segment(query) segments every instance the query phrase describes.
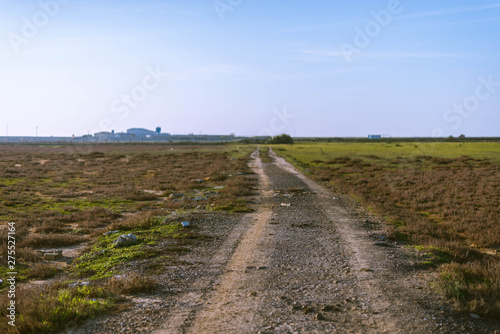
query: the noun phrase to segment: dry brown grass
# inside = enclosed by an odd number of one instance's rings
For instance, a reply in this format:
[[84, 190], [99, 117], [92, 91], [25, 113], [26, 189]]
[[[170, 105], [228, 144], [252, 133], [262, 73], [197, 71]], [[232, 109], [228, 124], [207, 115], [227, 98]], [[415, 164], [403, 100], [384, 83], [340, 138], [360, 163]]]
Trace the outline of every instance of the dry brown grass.
[[253, 187], [255, 182], [248, 178], [242, 177], [236, 177], [230, 179], [226, 184], [225, 188], [220, 192], [227, 196], [233, 197], [237, 197], [250, 196], [256, 194]]
[[316, 165], [311, 168], [319, 180], [326, 181], [342, 192], [350, 194], [389, 220], [392, 224], [391, 238], [402, 240], [414, 245], [422, 245], [435, 254], [436, 264], [451, 263], [440, 268], [443, 276], [448, 279], [443, 281], [446, 290], [463, 292], [447, 294], [455, 297], [461, 309], [477, 312], [489, 316], [500, 316], [500, 287], [499, 283], [500, 257], [487, 255], [483, 252], [484, 248], [500, 249], [499, 209], [500, 205], [500, 165], [483, 159], [475, 159], [468, 157], [453, 159], [425, 156], [419, 156], [413, 159], [404, 159], [400, 157], [390, 160], [370, 157], [369, 161], [344, 157]]
[[48, 248], [55, 247], [53, 248], [61, 247], [70, 246], [84, 242], [89, 240], [89, 237], [67, 234], [45, 234], [41, 235], [35, 234], [30, 234], [18, 245], [22, 248], [23, 247], [41, 248], [48, 247]]
[[152, 218], [156, 217], [164, 213], [160, 211], [145, 211], [131, 216], [124, 220], [114, 222], [114, 223], [109, 226], [109, 230], [117, 230], [126, 231], [133, 230], [139, 228], [143, 228], [151, 225]]
[[30, 247], [18, 247], [16, 250], [16, 255], [17, 259], [25, 263], [32, 263], [39, 262], [41, 258], [40, 258], [34, 250]]
[[46, 279], [55, 277], [58, 272], [58, 271], [57, 267], [51, 264], [47, 263], [38, 263], [33, 266], [32, 267], [28, 275], [29, 278], [38, 279]]
[[[0, 199], [0, 221], [16, 221], [17, 240], [20, 247], [63, 247], [86, 241], [85, 235], [94, 236], [121, 218], [121, 213], [142, 210], [193, 208], [202, 205], [212, 204], [216, 208], [230, 209], [234, 207], [241, 211], [244, 204], [238, 197], [250, 193], [243, 177], [235, 173], [248, 170], [245, 159], [229, 160], [227, 155], [219, 150], [193, 151], [201, 146], [175, 147], [174, 151], [162, 145], [104, 145], [95, 147], [98, 151], [86, 151], [86, 147], [66, 147], [17, 145], [0, 145]], [[219, 196], [212, 196], [202, 201], [192, 201], [197, 194], [215, 186], [226, 186]], [[164, 201], [161, 197], [178, 192], [187, 192], [186, 200]], [[0, 244], [5, 244], [7, 235], [3, 233], [0, 237]], [[158, 192], [161, 196], [144, 190]], [[5, 252], [1, 247], [0, 256]], [[205, 180], [199, 183], [196, 179]], [[238, 189], [239, 185], [246, 189]]]
[[[322, 178], [333, 179], [337, 187], [362, 198], [369, 204], [386, 213], [402, 218], [414, 244], [435, 236], [440, 240], [461, 240], [473, 247], [500, 247], [500, 229], [498, 229], [498, 213], [500, 189], [500, 166], [462, 165], [461, 160], [453, 161], [454, 166], [447, 167], [429, 166], [423, 169], [419, 168], [419, 161], [399, 161], [403, 168], [385, 168], [381, 170], [358, 163], [353, 164], [351, 159], [350, 163], [336, 169], [329, 169], [318, 171]], [[434, 158], [433, 162], [439, 160], [441, 165], [443, 159]], [[445, 164], [452, 164], [448, 160]]]
[[114, 277], [109, 280], [107, 287], [112, 293], [120, 295], [123, 294], [128, 295], [132, 294], [145, 293], [149, 293], [154, 291], [158, 285], [157, 281], [151, 277], [135, 274], [137, 273], [133, 273], [119, 278]]
[[[32, 279], [47, 279], [58, 275], [63, 280], [66, 275], [51, 264], [38, 257], [34, 249], [68, 247], [94, 240], [108, 230], [127, 231], [146, 228], [152, 217], [165, 215], [166, 210], [225, 210], [237, 212], [250, 210], [242, 197], [251, 194], [252, 182], [238, 172], [249, 172], [246, 159], [232, 159], [220, 148], [193, 146], [175, 146], [173, 151], [166, 145], [99, 145], [95, 147], [63, 146], [0, 145], [0, 269], [6, 271], [7, 222], [16, 222], [16, 257], [28, 281]], [[8, 327], [11, 332], [38, 333], [52, 332], [69, 322], [78, 321], [105, 310], [111, 295], [153, 291], [155, 284], [150, 278], [132, 275], [122, 280], [112, 279], [102, 287], [80, 287], [72, 289], [54, 283], [37, 287], [24, 286], [19, 295], [18, 311], [22, 309], [23, 322], [14, 329], [0, 324], [0, 332], [6, 332]], [[4, 316], [5, 294], [0, 294], [0, 316]], [[184, 198], [177, 201], [167, 198], [171, 193], [183, 193]], [[189, 231], [181, 235], [186, 238], [202, 238]], [[147, 250], [147, 258], [157, 256], [152, 250]]]
[[480, 261], [464, 263], [454, 263], [444, 264], [441, 268], [441, 281], [438, 282], [438, 286], [447, 296], [456, 300], [458, 309], [467, 312], [471, 312], [498, 319], [500, 307], [500, 301], [498, 291], [500, 291], [500, 266], [497, 260], [485, 258]]

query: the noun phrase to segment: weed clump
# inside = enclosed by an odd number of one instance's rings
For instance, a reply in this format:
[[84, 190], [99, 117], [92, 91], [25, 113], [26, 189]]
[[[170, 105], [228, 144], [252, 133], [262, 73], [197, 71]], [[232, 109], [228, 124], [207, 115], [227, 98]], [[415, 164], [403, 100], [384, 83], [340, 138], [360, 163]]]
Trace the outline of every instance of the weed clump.
[[146, 276], [142, 276], [135, 273], [129, 275], [125, 275], [121, 277], [114, 277], [109, 280], [107, 286], [113, 294], [126, 294], [126, 295], [142, 293], [148, 293], [153, 292], [156, 288], [158, 284], [156, 280], [150, 277]]
[[54, 234], [41, 234], [39, 235], [35, 234], [31, 234], [26, 237], [20, 244], [21, 247], [27, 247], [40, 248], [47, 247], [54, 248], [70, 246], [78, 244], [89, 240], [89, 238], [84, 236], [73, 235], [67, 234]]
[[28, 276], [28, 278], [41, 279], [47, 279], [55, 277], [58, 272], [58, 268], [53, 265], [46, 263], [38, 263], [33, 266], [30, 269]]
[[[113, 307], [113, 302], [107, 298], [110, 293], [101, 287], [95, 286], [82, 286], [71, 288], [67, 288], [58, 281], [47, 286], [18, 287], [18, 292], [16, 295], [16, 310], [18, 313], [15, 327], [8, 325], [7, 321], [0, 322], [0, 332], [5, 333], [52, 333], [62, 329], [70, 323], [79, 323], [86, 319], [93, 317]], [[0, 305], [5, 305], [9, 302], [7, 294], [0, 295]], [[0, 310], [0, 317], [7, 320], [7, 308], [2, 307]]]
[[441, 266], [440, 280], [436, 282], [437, 286], [449, 297], [456, 301], [456, 306], [459, 310], [476, 313], [497, 320], [500, 316], [500, 297], [498, 292], [500, 289], [500, 264], [498, 259], [484, 259], [481, 261], [462, 264], [454, 262]]

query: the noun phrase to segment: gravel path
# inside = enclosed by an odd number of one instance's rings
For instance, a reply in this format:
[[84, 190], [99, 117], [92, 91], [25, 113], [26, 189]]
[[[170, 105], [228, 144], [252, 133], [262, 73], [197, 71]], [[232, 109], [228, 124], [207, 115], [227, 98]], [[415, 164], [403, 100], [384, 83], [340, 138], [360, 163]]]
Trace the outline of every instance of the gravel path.
[[499, 323], [457, 314], [427, 286], [434, 273], [420, 269], [418, 256], [404, 247], [387, 241], [384, 237], [383, 224], [355, 205], [347, 198], [331, 193], [299, 173], [283, 159], [273, 155], [273, 163], [262, 163], [256, 151], [252, 165], [258, 177], [260, 194], [256, 199], [256, 212], [245, 215], [199, 215], [200, 229], [214, 239], [196, 247], [182, 258], [191, 265], [176, 267], [160, 276], [161, 283], [167, 288], [153, 296], [137, 298], [133, 308], [118, 315], [95, 320], [68, 333], [221, 333], [496, 333], [500, 333]]

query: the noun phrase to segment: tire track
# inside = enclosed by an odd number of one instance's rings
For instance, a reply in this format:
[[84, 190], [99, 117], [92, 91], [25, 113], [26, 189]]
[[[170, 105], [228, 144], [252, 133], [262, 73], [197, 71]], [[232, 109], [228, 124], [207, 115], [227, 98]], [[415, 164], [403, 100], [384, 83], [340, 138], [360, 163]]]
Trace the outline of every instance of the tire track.
[[[259, 205], [257, 212], [245, 216], [247, 223], [234, 230], [224, 245], [214, 257], [211, 265], [221, 264], [230, 259], [222, 276], [217, 282], [198, 280], [194, 289], [200, 291], [214, 285], [215, 292], [205, 294], [187, 294], [180, 304], [185, 304], [185, 308], [175, 310], [160, 330], [155, 331], [156, 334], [177, 333], [226, 333], [245, 332], [257, 327], [260, 323], [256, 312], [260, 303], [260, 298], [256, 296], [256, 291], [263, 291], [262, 280], [258, 279], [260, 269], [265, 268], [268, 264], [265, 242], [266, 224], [269, 220], [272, 212], [269, 207]], [[268, 177], [263, 173], [262, 163], [257, 150], [252, 155], [253, 161], [249, 164], [259, 177], [260, 196], [261, 200], [271, 195]], [[233, 250], [232, 254], [227, 254], [228, 250]]]

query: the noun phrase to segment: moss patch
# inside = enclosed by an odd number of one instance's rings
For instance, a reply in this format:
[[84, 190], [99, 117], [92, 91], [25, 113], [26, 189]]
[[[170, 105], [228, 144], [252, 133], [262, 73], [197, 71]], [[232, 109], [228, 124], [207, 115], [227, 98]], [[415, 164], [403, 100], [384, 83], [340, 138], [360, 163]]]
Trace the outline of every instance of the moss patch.
[[[75, 261], [70, 270], [74, 274], [79, 277], [89, 277], [93, 280], [113, 276], [119, 272], [118, 268], [134, 260], [147, 258], [155, 256], [158, 252], [153, 248], [160, 241], [166, 239], [180, 239], [188, 237], [188, 233], [183, 233], [184, 228], [180, 224], [180, 222], [168, 223], [163, 223], [165, 216], [159, 216], [152, 219], [146, 220], [137, 227], [133, 229], [123, 229], [114, 234], [100, 236], [93, 242], [88, 251]], [[131, 233], [138, 238], [138, 243], [131, 246], [118, 248], [114, 247], [114, 243], [121, 235]]]

